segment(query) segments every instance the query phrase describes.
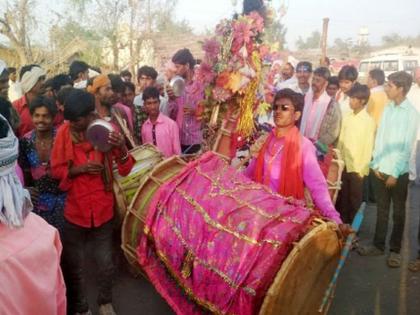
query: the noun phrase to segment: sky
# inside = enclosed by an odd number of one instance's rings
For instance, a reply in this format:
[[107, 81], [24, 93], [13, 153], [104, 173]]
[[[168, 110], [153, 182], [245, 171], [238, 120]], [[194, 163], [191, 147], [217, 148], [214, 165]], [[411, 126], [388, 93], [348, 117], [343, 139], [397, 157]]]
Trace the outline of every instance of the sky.
[[[382, 36], [393, 33], [397, 33], [403, 36], [420, 34], [420, 0], [291, 0], [271, 0], [277, 9], [283, 4], [287, 7], [287, 13], [282, 19], [282, 23], [287, 27], [286, 40], [286, 47], [293, 50], [299, 36], [306, 38], [315, 30], [322, 31], [322, 20], [325, 16], [330, 18], [328, 41], [331, 46], [337, 37], [344, 39], [349, 38], [356, 40], [360, 28], [367, 27], [369, 31], [369, 42], [374, 45], [380, 44]], [[216, 24], [223, 18], [230, 18], [234, 12], [241, 12], [242, 0], [236, 0], [237, 5], [233, 7], [232, 0], [178, 0], [178, 4], [174, 13], [177, 20], [186, 20], [197, 34], [208, 30], [213, 31]], [[51, 11], [62, 12], [64, 7], [64, 1], [36, 0], [38, 4], [35, 9], [38, 16], [46, 16], [47, 18], [41, 20], [37, 27], [39, 37], [43, 38], [50, 25], [51, 20], [57, 20], [57, 16]]]
[[[420, 34], [420, 0], [354, 0], [350, 1], [336, 0], [272, 0], [277, 9], [282, 2], [287, 8], [287, 13], [282, 20], [287, 28], [286, 40], [288, 49], [295, 49], [295, 43], [299, 36], [305, 38], [316, 30], [322, 31], [322, 21], [323, 17], [329, 17], [329, 43], [332, 44], [335, 38], [339, 37], [345, 39], [350, 37], [356, 41], [360, 28], [367, 27], [369, 31], [369, 42], [374, 45], [380, 44], [382, 36], [392, 33], [397, 33], [403, 36]], [[197, 33], [208, 29], [212, 30], [219, 20], [226, 17], [231, 17], [234, 12], [240, 12], [242, 0], [238, 0], [235, 8], [230, 0], [179, 0], [175, 14], [178, 19], [187, 21]]]

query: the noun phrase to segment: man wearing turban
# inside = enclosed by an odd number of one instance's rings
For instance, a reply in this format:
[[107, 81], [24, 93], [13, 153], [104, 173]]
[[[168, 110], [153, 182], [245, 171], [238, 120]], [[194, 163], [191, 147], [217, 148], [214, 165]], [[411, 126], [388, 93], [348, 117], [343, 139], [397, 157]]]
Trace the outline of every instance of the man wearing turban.
[[23, 67], [20, 74], [21, 80], [21, 85], [22, 91], [24, 95], [19, 99], [13, 102], [13, 106], [19, 114], [21, 122], [17, 130], [17, 135], [19, 138], [23, 136], [34, 128], [29, 110], [29, 104], [40, 94], [42, 85], [45, 79], [46, 73], [44, 69], [37, 65], [29, 65]]

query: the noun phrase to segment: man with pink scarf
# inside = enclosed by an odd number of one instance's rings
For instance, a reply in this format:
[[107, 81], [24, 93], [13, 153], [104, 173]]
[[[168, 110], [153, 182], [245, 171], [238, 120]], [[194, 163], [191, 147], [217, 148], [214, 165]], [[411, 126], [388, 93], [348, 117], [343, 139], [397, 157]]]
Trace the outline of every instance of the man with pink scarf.
[[312, 90], [305, 95], [305, 102], [300, 129], [301, 133], [315, 144], [322, 171], [326, 175], [332, 158], [331, 151], [331, 146], [335, 143], [339, 136], [341, 121], [341, 112], [335, 101], [327, 94], [326, 89], [330, 75], [330, 71], [324, 67], [320, 67], [315, 70], [313, 74], [312, 85]]

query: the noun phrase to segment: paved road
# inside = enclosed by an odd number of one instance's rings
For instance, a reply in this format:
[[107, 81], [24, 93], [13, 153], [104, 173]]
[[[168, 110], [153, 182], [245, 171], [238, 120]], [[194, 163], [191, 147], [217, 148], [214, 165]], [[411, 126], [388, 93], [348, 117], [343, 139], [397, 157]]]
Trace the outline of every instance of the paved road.
[[[420, 315], [420, 273], [412, 273], [407, 270], [407, 264], [410, 256], [415, 256], [417, 245], [417, 234], [419, 210], [408, 206], [407, 226], [403, 251], [403, 267], [399, 269], [391, 269], [386, 266], [386, 256], [374, 257], [360, 257], [357, 253], [352, 252], [340, 276], [334, 300], [329, 315]], [[174, 314], [171, 310], [150, 284], [142, 278], [134, 278], [121, 267], [114, 288], [114, 305], [119, 315], [157, 315]], [[363, 224], [359, 235], [362, 243], [372, 238], [375, 221], [375, 206], [368, 206]], [[95, 314], [95, 302], [96, 291], [93, 285], [95, 281], [93, 262], [89, 262], [89, 300]], [[420, 201], [420, 187], [416, 187], [415, 197], [418, 205]]]

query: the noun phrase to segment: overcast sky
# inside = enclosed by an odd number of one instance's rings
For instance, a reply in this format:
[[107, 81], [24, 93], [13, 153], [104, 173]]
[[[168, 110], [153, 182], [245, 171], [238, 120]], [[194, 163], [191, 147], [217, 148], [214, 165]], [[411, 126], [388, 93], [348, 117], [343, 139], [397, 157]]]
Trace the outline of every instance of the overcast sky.
[[[329, 41], [331, 44], [336, 37], [346, 38], [351, 37], [355, 39], [361, 27], [367, 27], [370, 33], [369, 40], [372, 44], [379, 44], [382, 36], [395, 32], [403, 36], [420, 34], [420, 0], [354, 0], [350, 1], [330, 0], [272, 0], [277, 6], [283, 2], [288, 9], [283, 21], [287, 28], [286, 40], [289, 48], [294, 48], [295, 43], [299, 36], [305, 37], [315, 30], [321, 31], [323, 17], [330, 17], [329, 34]], [[208, 28], [212, 30], [219, 20], [225, 17], [229, 17], [236, 11], [231, 0], [179, 0], [176, 12], [177, 19], [186, 19], [195, 30], [202, 31]], [[236, 10], [240, 12], [240, 5], [242, 1], [238, 0]]]
[[[286, 40], [288, 49], [295, 49], [295, 43], [299, 36], [306, 37], [316, 30], [321, 31], [323, 17], [330, 17], [329, 32], [329, 44], [333, 43], [334, 39], [338, 37], [345, 39], [350, 37], [356, 40], [360, 28], [367, 27], [369, 31], [369, 42], [375, 45], [380, 43], [382, 36], [395, 32], [403, 36], [420, 34], [420, 0], [349, 0], [345, 1], [339, 0], [272, 0], [277, 9], [282, 2], [287, 8], [287, 13], [282, 20], [287, 28]], [[230, 18], [234, 12], [240, 12], [242, 0], [237, 0], [236, 8], [232, 4], [232, 0], [178, 0], [178, 5], [174, 13], [178, 20], [186, 20], [197, 34], [208, 29], [213, 31], [216, 24], [223, 18]], [[39, 32], [38, 36], [45, 33], [49, 26], [49, 22], [54, 14], [49, 10], [63, 12], [63, 1], [37, 0], [36, 15], [47, 17], [40, 20], [38, 26]]]

